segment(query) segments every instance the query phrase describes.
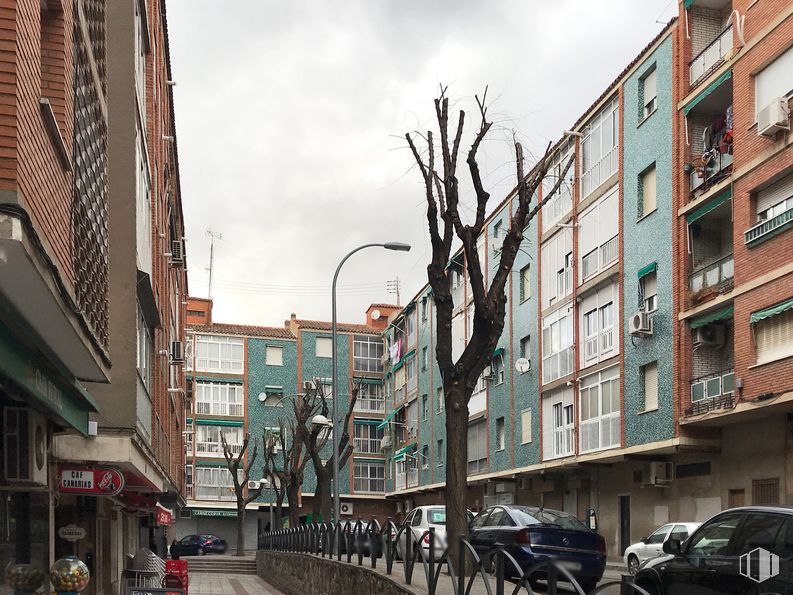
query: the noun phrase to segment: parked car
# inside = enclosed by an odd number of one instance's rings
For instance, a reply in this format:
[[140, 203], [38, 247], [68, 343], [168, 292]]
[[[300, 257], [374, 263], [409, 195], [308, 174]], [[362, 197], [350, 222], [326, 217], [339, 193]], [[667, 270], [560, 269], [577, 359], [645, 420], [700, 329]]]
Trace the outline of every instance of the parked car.
[[[411, 544], [421, 540], [421, 546], [424, 552], [424, 557], [429, 559], [429, 535], [424, 535], [430, 528], [434, 529], [435, 538], [434, 547], [434, 559], [437, 561], [441, 559], [446, 547], [446, 511], [445, 506], [439, 505], [418, 506], [409, 512], [404, 522], [406, 529], [400, 536], [396, 543], [396, 554], [399, 559], [403, 559], [406, 552], [410, 551], [407, 545], [408, 531], [412, 532]], [[474, 516], [471, 512], [467, 511], [469, 523]]]
[[653, 595], [680, 595], [692, 593], [707, 595], [749, 595], [762, 594], [793, 595], [793, 508], [760, 506], [731, 509], [721, 512], [702, 525], [682, 545], [679, 540], [670, 538], [664, 543], [663, 550], [667, 555], [655, 558], [645, 563], [636, 574], [636, 583]]
[[170, 551], [172, 557], [177, 556], [203, 555], [209, 553], [225, 553], [228, 548], [227, 542], [223, 539], [214, 535], [208, 534], [193, 534], [184, 537], [175, 544], [171, 544]]
[[[469, 529], [470, 542], [480, 557], [486, 557], [497, 543], [503, 544], [508, 552], [515, 558], [524, 572], [539, 562], [551, 558], [561, 566], [567, 569], [585, 591], [593, 590], [603, 574], [606, 563], [606, 550], [604, 538], [591, 530], [575, 517], [560, 511], [538, 507], [499, 505], [485, 509], [474, 518]], [[530, 579], [533, 584], [539, 579], [544, 578], [544, 574], [539, 572]], [[516, 574], [511, 566], [507, 564], [507, 571], [511, 577]]]
[[699, 527], [701, 523], [683, 522], [681, 523], [669, 523], [660, 527], [647, 537], [643, 538], [638, 542], [629, 546], [624, 553], [624, 561], [631, 574], [635, 575], [641, 564], [648, 560], [663, 554], [663, 544], [669, 539], [675, 539], [683, 543], [691, 533]]

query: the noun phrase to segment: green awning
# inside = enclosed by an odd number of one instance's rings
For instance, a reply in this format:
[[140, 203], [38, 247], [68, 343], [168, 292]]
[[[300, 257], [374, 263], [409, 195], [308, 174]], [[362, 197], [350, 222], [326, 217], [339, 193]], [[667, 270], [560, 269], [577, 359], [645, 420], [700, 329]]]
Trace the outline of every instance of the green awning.
[[243, 427], [244, 423], [243, 421], [224, 420], [218, 419], [196, 419], [194, 423], [197, 425], [216, 426], [237, 427]]
[[376, 419], [361, 419], [355, 418], [354, 420], [353, 418], [353, 423], [359, 425], [370, 425], [379, 426], [382, 420]]
[[354, 382], [361, 382], [362, 384], [375, 385], [381, 385], [384, 383], [383, 379], [375, 378], [354, 378]]
[[374, 458], [362, 457], [354, 456], [354, 461], [359, 462], [364, 462], [385, 463], [384, 459], [380, 458]]
[[401, 368], [405, 363], [408, 358], [415, 354], [416, 349], [413, 349], [404, 355], [395, 366], [393, 366], [391, 371], [394, 372]]
[[759, 311], [755, 312], [750, 315], [750, 323], [756, 323], [769, 317], [777, 315], [793, 308], [793, 298], [790, 299]]
[[727, 319], [733, 316], [734, 309], [733, 304], [722, 309], [708, 313], [693, 319], [690, 322], [690, 328], [693, 329], [699, 328], [711, 323]]
[[683, 110], [683, 114], [687, 116], [690, 111], [700, 102], [704, 99], [725, 81], [731, 78], [732, 74], [731, 70], [728, 70], [696, 96], [693, 100], [686, 105]]
[[284, 390], [283, 386], [274, 386], [266, 385], [265, 388], [265, 392], [269, 394], [272, 393], [282, 393], [285, 391]]
[[193, 464], [199, 467], [214, 467], [226, 469], [228, 468], [223, 460], [210, 461], [206, 460], [196, 460]]
[[493, 355], [494, 358], [500, 356], [502, 356], [505, 352], [505, 351], [504, 347], [499, 347], [494, 350]]
[[385, 419], [377, 425], [377, 429], [381, 429], [385, 427], [389, 422], [397, 413], [402, 407], [402, 406], [395, 408], [389, 415], [387, 415]]
[[657, 268], [657, 263], [653, 262], [640, 269], [638, 272], [638, 278], [640, 279], [646, 276], [651, 273], [655, 272]]
[[722, 204], [732, 199], [732, 189], [728, 188], [725, 192], [719, 195], [715, 198], [691, 212], [687, 216], [687, 223], [690, 224], [701, 218]]
[[394, 453], [394, 460], [397, 461], [404, 459], [405, 455], [411, 451], [417, 448], [417, 443], [412, 443], [400, 449]]
[[242, 385], [244, 383], [244, 379], [241, 377], [225, 377], [203, 376], [192, 376], [193, 380], [203, 382], [219, 383], [228, 384], [238, 384]]
[[695, 1], [696, 0], [684, 0], [684, 8], [687, 9], [691, 7]]

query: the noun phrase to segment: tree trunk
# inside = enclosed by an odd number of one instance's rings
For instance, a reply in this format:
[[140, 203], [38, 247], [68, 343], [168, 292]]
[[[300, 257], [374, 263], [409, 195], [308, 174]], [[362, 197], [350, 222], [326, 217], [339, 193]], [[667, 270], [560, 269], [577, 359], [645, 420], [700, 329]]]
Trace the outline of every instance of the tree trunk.
[[321, 517], [323, 522], [329, 522], [332, 517], [332, 510], [331, 483], [330, 475], [327, 470], [323, 469], [321, 473], [317, 475], [317, 484], [315, 497], [315, 501], [319, 504]]
[[238, 504], [237, 513], [237, 547], [236, 556], [244, 556], [245, 552], [245, 506]]
[[291, 485], [286, 488], [289, 507], [290, 526], [294, 528], [299, 526], [299, 488], [297, 485], [291, 486]]
[[277, 495], [277, 497], [274, 509], [274, 516], [273, 523], [274, 527], [271, 527], [271, 530], [281, 529], [283, 525], [283, 502], [284, 498], [283, 494]]
[[467, 509], [466, 505], [467, 483], [467, 441], [468, 409], [462, 384], [456, 384], [448, 387], [446, 395], [446, 520], [447, 541], [450, 556], [453, 560], [457, 560], [459, 549], [459, 539], [467, 536]]

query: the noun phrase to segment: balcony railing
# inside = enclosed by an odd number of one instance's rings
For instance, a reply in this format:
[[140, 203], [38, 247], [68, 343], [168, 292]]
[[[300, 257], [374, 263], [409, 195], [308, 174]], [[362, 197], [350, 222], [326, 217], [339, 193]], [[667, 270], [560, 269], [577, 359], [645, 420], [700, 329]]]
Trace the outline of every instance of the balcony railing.
[[356, 453], [379, 454], [381, 451], [380, 444], [381, 446], [381, 438], [354, 438], [354, 450]]
[[697, 82], [717, 65], [722, 62], [724, 58], [733, 47], [733, 43], [732, 26], [729, 26], [708, 46], [697, 56], [690, 62], [690, 86], [694, 87]]
[[418, 486], [418, 482], [419, 478], [418, 473], [418, 468], [410, 469], [406, 472], [396, 474], [395, 481], [396, 490], [402, 490]]
[[793, 222], [793, 207], [751, 228], [745, 232], [745, 243], [749, 245], [758, 241], [771, 236], [785, 228], [789, 227]]
[[548, 383], [572, 373], [573, 369], [573, 348], [570, 347], [560, 352], [553, 354], [543, 358], [543, 383]]
[[407, 393], [407, 386], [403, 385], [395, 390], [395, 401], [398, 403], [405, 400]]
[[698, 170], [695, 168], [690, 175], [690, 188], [692, 192], [702, 189], [715, 183], [725, 176], [731, 168], [733, 161], [733, 155], [729, 153], [716, 153], [708, 164], [702, 169]]
[[615, 412], [581, 422], [580, 427], [580, 452], [590, 452], [620, 446], [621, 441], [620, 432], [620, 416], [619, 412]]
[[689, 275], [689, 289], [693, 292], [698, 292], [704, 289], [714, 287], [720, 286], [733, 278], [734, 274], [734, 264], [733, 255], [729, 254], [714, 262], [698, 269]]
[[619, 152], [619, 146], [614, 146], [604, 156], [583, 173], [582, 180], [582, 198], [586, 197], [614, 173], [617, 171]]
[[198, 401], [196, 404], [196, 414], [230, 416], [244, 416], [244, 403], [238, 403], [215, 402], [203, 401]]
[[357, 398], [354, 408], [354, 411], [359, 412], [368, 412], [385, 413], [385, 400], [382, 398], [373, 399], [361, 398]]
[[572, 426], [563, 426], [561, 427], [554, 428], [553, 437], [554, 441], [553, 448], [553, 456], [556, 457], [569, 456], [574, 454], [574, 431]]
[[195, 487], [196, 499], [205, 500], [232, 501], [237, 499], [233, 488], [229, 486], [203, 485], [196, 485]]
[[[196, 442], [196, 456], [223, 456], [223, 447], [221, 443], [209, 442]], [[239, 454], [242, 450], [242, 444], [229, 444], [229, 448], [234, 455]]]
[[619, 253], [619, 247], [618, 236], [614, 236], [598, 248], [593, 249], [582, 258], [582, 274], [584, 280], [603, 270], [608, 266], [617, 260]]
[[722, 397], [732, 397], [734, 390], [734, 370], [729, 369], [696, 378], [691, 381], [691, 399], [692, 403], [697, 403], [711, 399]]

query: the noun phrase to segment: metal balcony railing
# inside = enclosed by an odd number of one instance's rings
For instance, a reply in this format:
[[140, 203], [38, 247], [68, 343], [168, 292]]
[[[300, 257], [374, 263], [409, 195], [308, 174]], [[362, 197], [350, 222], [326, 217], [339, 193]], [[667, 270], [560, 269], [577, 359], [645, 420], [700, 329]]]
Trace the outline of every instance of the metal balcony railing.
[[359, 412], [368, 412], [385, 413], [385, 402], [384, 398], [369, 399], [367, 398], [358, 398], [355, 404], [354, 411]]
[[756, 242], [762, 238], [769, 236], [790, 225], [793, 220], [793, 207], [751, 228], [745, 232], [745, 243], [748, 245]]
[[382, 442], [380, 438], [356, 438], [354, 440], [354, 451], [358, 453], [379, 454], [381, 450], [380, 446]]
[[734, 275], [734, 264], [733, 255], [729, 254], [712, 263], [700, 268], [689, 275], [689, 289], [694, 292], [697, 292], [710, 287], [717, 287], [732, 279]]
[[229, 486], [201, 485], [196, 485], [195, 488], [196, 497], [200, 500], [208, 500], [231, 501], [236, 500], [233, 488]]
[[692, 403], [696, 403], [710, 399], [727, 396], [732, 397], [734, 390], [734, 369], [727, 369], [707, 375], [692, 379], [690, 388], [691, 392], [691, 399]]
[[617, 171], [619, 155], [619, 145], [611, 148], [608, 152], [583, 173], [582, 180], [582, 198], [586, 197], [608, 178]]
[[698, 172], [696, 169], [690, 173], [690, 187], [692, 193], [706, 186], [714, 183], [726, 176], [733, 163], [733, 155], [729, 153], [716, 153], [703, 171]]
[[725, 57], [733, 48], [733, 42], [732, 27], [730, 24], [718, 37], [690, 62], [690, 87], [692, 88], [707, 74], [716, 66], [722, 62]]

